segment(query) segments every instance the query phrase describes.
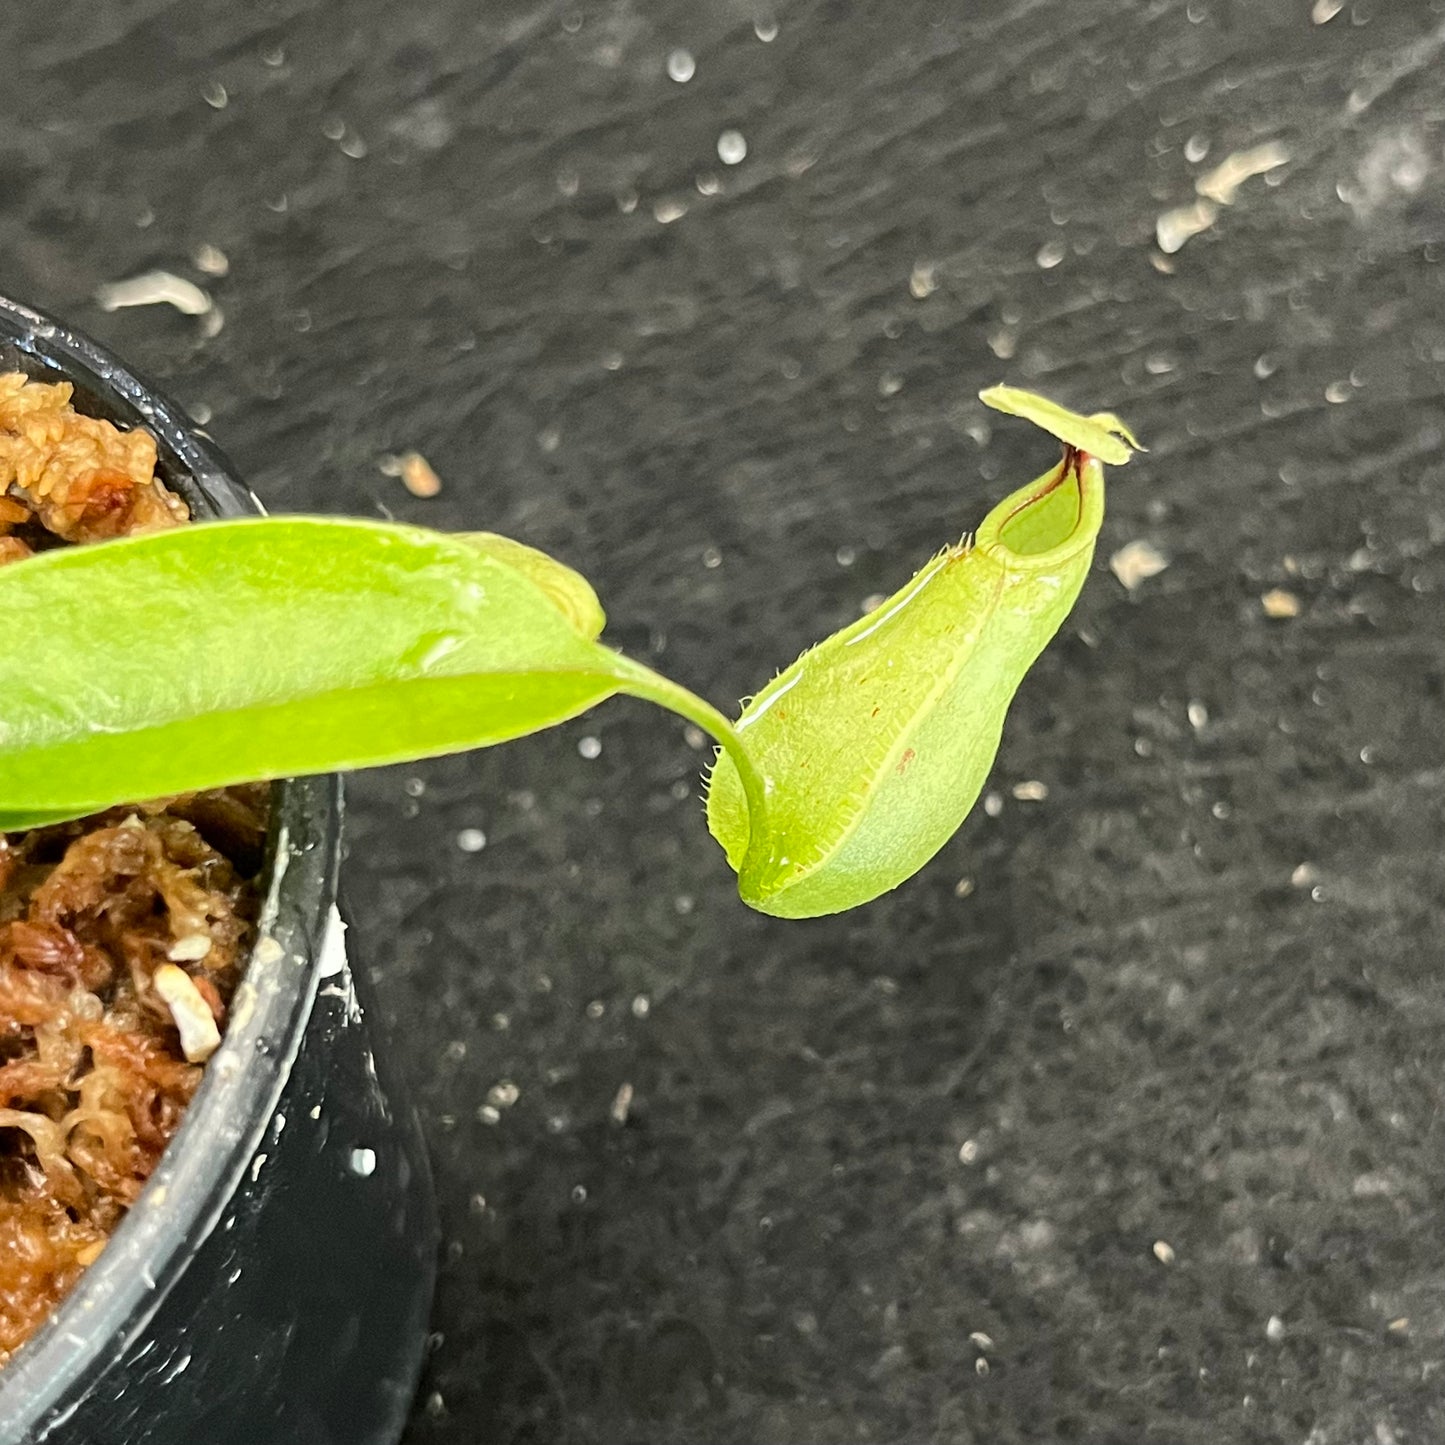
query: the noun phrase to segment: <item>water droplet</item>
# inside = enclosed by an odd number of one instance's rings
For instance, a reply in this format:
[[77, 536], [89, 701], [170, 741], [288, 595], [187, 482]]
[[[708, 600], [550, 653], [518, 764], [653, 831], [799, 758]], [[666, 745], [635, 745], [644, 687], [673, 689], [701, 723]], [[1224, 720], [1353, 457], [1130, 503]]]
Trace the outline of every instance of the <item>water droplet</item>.
[[632, 1015], [639, 1019], [645, 1018], [649, 1015], [651, 1006], [649, 996], [642, 994], [638, 994], [632, 999], [630, 1007]]
[[1351, 397], [1351, 387], [1347, 381], [1336, 381], [1327, 386], [1324, 393], [1326, 401], [1332, 404], [1342, 404]]
[[321, 127], [323, 136], [330, 141], [339, 142], [344, 136], [346, 132], [345, 122], [340, 117], [330, 117], [324, 121]]
[[511, 1080], [505, 1079], [493, 1085], [488, 1091], [486, 1098], [488, 1104], [497, 1109], [504, 1109], [513, 1107], [520, 1097], [520, 1087]]
[[202, 90], [202, 97], [207, 104], [217, 110], [225, 108], [228, 103], [229, 97], [226, 87], [217, 80], [209, 80]]
[[456, 842], [459, 849], [465, 853], [474, 854], [480, 852], [486, 845], [487, 840], [486, 835], [482, 829], [474, 827], [470, 827], [461, 830], [457, 835]]
[[1192, 727], [1197, 731], [1202, 729], [1208, 724], [1209, 714], [1206, 706], [1203, 702], [1196, 700], [1191, 700], [1187, 708], [1187, 717]]
[[653, 211], [655, 219], [661, 224], [665, 225], [672, 224], [687, 214], [687, 204], [679, 199], [661, 199], [654, 204]]
[[376, 1152], [369, 1148], [362, 1147], [353, 1149], [350, 1156], [349, 1165], [352, 1172], [360, 1177], [368, 1177], [375, 1172], [377, 1160]]
[[605, 1003], [600, 1000], [592, 1000], [586, 1007], [585, 1011], [588, 1018], [594, 1020], [601, 1019], [605, 1013]]
[[570, 1193], [570, 1196], [573, 1203], [579, 1205], [585, 1203], [588, 1197], [588, 1192], [584, 1185], [578, 1184], [573, 1187]]
[[711, 173], [699, 174], [695, 181], [696, 188], [701, 196], [712, 196], [718, 194], [721, 190], [721, 181], [717, 176]]
[[444, 659], [464, 645], [462, 637], [455, 633], [443, 633], [422, 638], [414, 652], [405, 659], [424, 673], [431, 671]]
[[577, 745], [577, 750], [581, 757], [587, 760], [594, 760], [599, 757], [602, 751], [602, 743], [596, 736], [588, 735], [580, 739]]
[[988, 341], [990, 348], [998, 359], [1008, 360], [1013, 357], [1017, 348], [1018, 336], [1009, 330], [999, 330], [989, 336]]
[[710, 546], [704, 549], [702, 556], [702, 562], [705, 569], [714, 570], [721, 566], [723, 558], [719, 549]]
[[676, 83], [685, 83], [693, 78], [696, 68], [694, 58], [690, 52], [682, 47], [669, 52], [666, 63], [667, 74]]
[[775, 17], [768, 15], [756, 18], [754, 22], [754, 31], [759, 41], [767, 44], [775, 40], [779, 32], [779, 25]]
[[856, 560], [856, 551], [853, 547], [845, 545], [838, 548], [835, 554], [835, 559], [838, 565], [842, 567], [852, 566]]
[[1061, 240], [1051, 240], [1039, 248], [1036, 257], [1036, 262], [1041, 269], [1051, 269], [1057, 266], [1064, 260], [1067, 249], [1065, 243]]
[[1210, 140], [1202, 134], [1193, 134], [1187, 140], [1184, 147], [1184, 157], [1191, 163], [1198, 163], [1206, 157], [1210, 148]]
[[721, 161], [726, 165], [733, 166], [740, 164], [748, 154], [747, 142], [741, 132], [735, 129], [724, 130], [719, 136], [717, 143], [717, 153]]

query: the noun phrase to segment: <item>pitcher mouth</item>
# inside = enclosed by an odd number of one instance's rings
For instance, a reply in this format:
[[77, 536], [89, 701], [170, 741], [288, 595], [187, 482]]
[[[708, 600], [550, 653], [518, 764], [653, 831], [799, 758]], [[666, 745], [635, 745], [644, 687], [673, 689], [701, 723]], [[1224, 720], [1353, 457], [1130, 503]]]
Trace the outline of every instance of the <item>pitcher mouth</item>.
[[991, 511], [975, 534], [975, 546], [1017, 569], [1042, 570], [1061, 564], [1095, 541], [1103, 513], [1103, 467], [1096, 457], [1068, 446], [1061, 461], [1052, 471], [1011, 495]]

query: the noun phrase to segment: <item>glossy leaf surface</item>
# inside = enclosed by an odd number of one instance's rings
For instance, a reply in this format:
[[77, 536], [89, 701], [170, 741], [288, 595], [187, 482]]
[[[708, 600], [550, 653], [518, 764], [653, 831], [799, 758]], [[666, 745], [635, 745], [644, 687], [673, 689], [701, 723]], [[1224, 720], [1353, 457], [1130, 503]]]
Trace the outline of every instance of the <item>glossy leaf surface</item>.
[[281, 518], [215, 523], [91, 547], [57, 550], [0, 571], [0, 634], [11, 642], [0, 654], [0, 827], [10, 829], [140, 798], [240, 781], [398, 761], [496, 743], [560, 722], [651, 675], [594, 641], [604, 618], [591, 588], [577, 574], [527, 547], [491, 536], [457, 537], [358, 521]]

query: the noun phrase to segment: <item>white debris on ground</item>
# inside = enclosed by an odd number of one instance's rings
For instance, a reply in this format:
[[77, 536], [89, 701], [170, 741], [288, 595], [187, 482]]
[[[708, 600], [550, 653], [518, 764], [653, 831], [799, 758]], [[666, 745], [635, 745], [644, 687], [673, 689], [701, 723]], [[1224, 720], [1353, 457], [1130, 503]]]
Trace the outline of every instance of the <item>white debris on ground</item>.
[[1189, 239], [1212, 226], [1218, 215], [1218, 206], [1209, 200], [1201, 199], [1189, 205], [1172, 209], [1160, 215], [1156, 223], [1156, 243], [1165, 256], [1177, 253]]
[[1176, 254], [1189, 239], [1214, 225], [1222, 208], [1233, 204], [1241, 185], [1250, 178], [1267, 173], [1287, 163], [1292, 157], [1282, 142], [1275, 140], [1232, 154], [1196, 181], [1196, 200], [1190, 204], [1170, 209], [1159, 216], [1156, 223], [1156, 245], [1166, 255]]
[[193, 254], [193, 261], [197, 269], [208, 275], [220, 277], [228, 274], [230, 266], [229, 259], [221, 249], [211, 244], [207, 243], [199, 246]]
[[1137, 539], [1126, 544], [1110, 557], [1109, 566], [1118, 581], [1131, 593], [1146, 580], [1162, 573], [1170, 564], [1170, 559], [1161, 551], [1147, 540]]
[[1299, 598], [1293, 593], [1283, 588], [1275, 588], [1263, 594], [1260, 600], [1262, 608], [1266, 616], [1272, 619], [1290, 619], [1299, 616], [1302, 609]]
[[195, 283], [162, 270], [155, 270], [130, 278], [101, 285], [95, 292], [95, 300], [102, 310], [109, 312], [131, 307], [161, 304], [168, 304], [186, 315], [203, 316], [212, 311], [214, 303], [208, 293]]
[[1239, 187], [1247, 180], [1287, 164], [1291, 158], [1288, 149], [1279, 141], [1272, 141], [1246, 150], [1233, 153], [1219, 165], [1198, 179], [1195, 189], [1198, 195], [1226, 206], [1233, 204]]
[[413, 496], [425, 499], [437, 496], [442, 491], [442, 482], [423, 454], [413, 450], [400, 454], [387, 454], [380, 459], [378, 465], [383, 475], [400, 479], [407, 490]]
[[916, 261], [910, 273], [909, 282], [910, 295], [917, 300], [924, 300], [937, 289], [937, 276], [935, 264], [929, 262]]

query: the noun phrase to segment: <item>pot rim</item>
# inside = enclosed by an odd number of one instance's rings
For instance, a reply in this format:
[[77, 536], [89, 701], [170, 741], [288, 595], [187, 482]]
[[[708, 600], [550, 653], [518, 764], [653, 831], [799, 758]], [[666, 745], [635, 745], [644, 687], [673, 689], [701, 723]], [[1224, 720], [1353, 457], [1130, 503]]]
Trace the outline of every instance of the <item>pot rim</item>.
[[[249, 1166], [256, 1175], [264, 1165], [264, 1135], [301, 1043], [323, 967], [322, 944], [335, 898], [342, 814], [341, 780], [335, 775], [281, 782], [274, 792], [257, 939], [233, 1001], [227, 1029], [174, 1138], [138, 1199], [71, 1292], [0, 1372], [0, 1445], [42, 1439], [65, 1418], [94, 1378], [135, 1341], [203, 1240], [214, 1230]], [[170, 402], [92, 340], [30, 308], [0, 295], [0, 366], [17, 364], [36, 378], [73, 381], [82, 400], [113, 421], [147, 427], [157, 440], [161, 475], [201, 517], [241, 516], [265, 511], [207, 435]]]

